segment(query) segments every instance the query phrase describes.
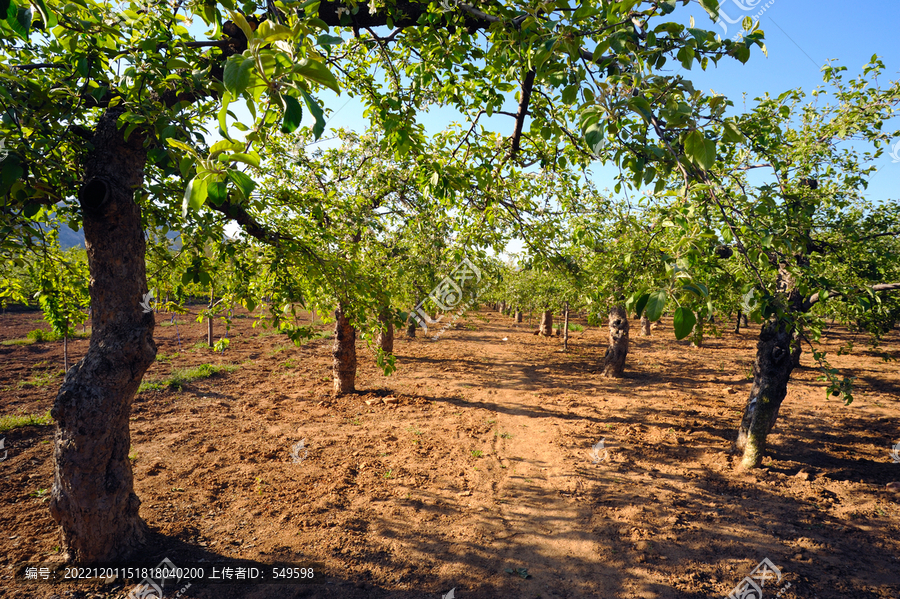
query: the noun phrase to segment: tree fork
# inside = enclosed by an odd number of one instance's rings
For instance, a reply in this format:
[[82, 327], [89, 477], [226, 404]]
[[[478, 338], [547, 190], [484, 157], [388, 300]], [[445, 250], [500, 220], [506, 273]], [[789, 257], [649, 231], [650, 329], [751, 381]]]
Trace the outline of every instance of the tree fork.
[[135, 130], [127, 141], [115, 125], [122, 108], [108, 110], [99, 120], [85, 163], [83, 181], [78, 197], [81, 205], [86, 249], [91, 278], [92, 335], [86, 356], [68, 371], [50, 413], [56, 422], [54, 453], [54, 481], [51, 493], [50, 514], [59, 525], [65, 558], [82, 564], [128, 559], [144, 542], [147, 527], [139, 515], [140, 500], [133, 490], [133, 474], [128, 455], [131, 444], [129, 426], [132, 400], [148, 367], [153, 363], [157, 350], [153, 337], [155, 322], [153, 313], [144, 313], [139, 302], [148, 289], [145, 268], [145, 246], [140, 209], [134, 200], [135, 190], [141, 188], [146, 154], [143, 135]]

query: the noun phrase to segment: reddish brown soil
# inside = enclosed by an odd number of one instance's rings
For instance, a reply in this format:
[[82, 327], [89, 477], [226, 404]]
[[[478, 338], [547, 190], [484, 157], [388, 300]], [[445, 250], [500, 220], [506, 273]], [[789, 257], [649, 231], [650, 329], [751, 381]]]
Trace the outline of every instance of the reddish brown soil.
[[[151, 534], [144, 558], [178, 564], [241, 557], [260, 562], [318, 563], [314, 585], [193, 585], [181, 596], [201, 598], [385, 597], [438, 599], [455, 587], [455, 598], [724, 598], [765, 557], [781, 569], [782, 580], [765, 588], [765, 596], [792, 598], [896, 598], [900, 592], [900, 498], [885, 485], [900, 480], [900, 464], [891, 463], [890, 447], [900, 440], [900, 372], [865, 346], [865, 340], [839, 329], [828, 332], [824, 344], [834, 365], [858, 378], [853, 405], [828, 399], [808, 353], [796, 370], [762, 469], [742, 473], [730, 448], [748, 391], [755, 330], [710, 339], [699, 349], [674, 340], [668, 320], [649, 338], [633, 338], [625, 379], [603, 379], [595, 373], [605, 348], [605, 333], [593, 327], [573, 334], [567, 354], [558, 339], [542, 339], [493, 311], [469, 315], [437, 341], [397, 339], [398, 372], [390, 378], [376, 370], [371, 352], [360, 342], [359, 394], [332, 398], [329, 339], [294, 347], [281, 335], [262, 336], [249, 317], [235, 319], [231, 346], [223, 355], [193, 344], [205, 336], [205, 326], [184, 315], [179, 349], [174, 326], [156, 328], [159, 357], [144, 380], [164, 379], [174, 369], [206, 363], [240, 365], [238, 370], [188, 384], [181, 390], [141, 392], [135, 399], [132, 422], [135, 487]], [[134, 584], [25, 585], [12, 577], [18, 563], [48, 561], [58, 555], [59, 537], [40, 490], [52, 487], [52, 426], [29, 426], [5, 432], [8, 457], [0, 466], [0, 597], [124, 597]], [[61, 342], [0, 347], [0, 414], [43, 413], [51, 406], [60, 380]], [[41, 321], [37, 312], [0, 315], [0, 340], [23, 337]], [[881, 354], [900, 360], [900, 336], [896, 331], [882, 343]], [[608, 452], [597, 465], [589, 456], [591, 446], [603, 438]], [[305, 438], [307, 459], [294, 464], [290, 449]], [[69, 356], [79, 359], [88, 341], [72, 341]], [[851, 339], [855, 346], [850, 356], [835, 353]], [[528, 579], [505, 571], [526, 568]]]

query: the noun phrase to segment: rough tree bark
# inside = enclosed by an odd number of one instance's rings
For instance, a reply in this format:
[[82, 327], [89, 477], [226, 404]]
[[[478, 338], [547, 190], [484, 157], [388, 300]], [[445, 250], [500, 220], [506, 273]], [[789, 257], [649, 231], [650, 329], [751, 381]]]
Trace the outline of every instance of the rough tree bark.
[[647, 319], [645, 315], [642, 315], [640, 322], [641, 323], [640, 336], [651, 336], [651, 322]]
[[740, 333], [740, 329], [742, 325], [742, 320], [741, 320], [743, 315], [742, 311], [738, 311], [737, 317], [734, 330], [735, 334], [739, 334]]
[[754, 380], [741, 422], [736, 445], [738, 450], [743, 451], [742, 466], [746, 468], [758, 467], [762, 461], [766, 446], [766, 440], [776, 421], [779, 409], [786, 395], [787, 387], [794, 365], [793, 353], [799, 355], [799, 346], [791, 347], [793, 339], [793, 326], [774, 319], [763, 325], [757, 348], [757, 355], [753, 366]]
[[356, 331], [345, 314], [343, 305], [339, 304], [335, 312], [335, 338], [332, 351], [333, 357], [333, 370], [334, 392], [337, 395], [355, 392], [355, 378], [357, 366], [356, 345]]
[[546, 310], [542, 312], [540, 325], [539, 328], [539, 334], [548, 337], [553, 335], [553, 316], [551, 310]]
[[520, 325], [523, 321], [523, 315], [521, 311], [517, 308], [515, 311], [515, 323]]
[[568, 350], [569, 326], [569, 311], [568, 302], [566, 302], [564, 308], [563, 334], [563, 338], [564, 350]]
[[379, 321], [382, 327], [377, 336], [376, 342], [385, 354], [393, 354], [394, 344], [394, 331], [393, 322], [389, 310], [386, 308], [379, 313]]
[[[781, 405], [786, 395], [788, 382], [800, 353], [800, 346], [794, 342], [795, 328], [790, 318], [779, 319], [773, 316], [761, 329], [753, 369], [754, 379], [738, 432], [736, 448], [743, 453], [741, 467], [754, 468], [760, 466], [765, 451], [767, 437], [774, 426]], [[776, 282], [776, 290], [782, 298], [789, 314], [804, 311], [804, 301], [797, 289], [797, 285], [786, 264], [782, 263], [779, 267]]]
[[51, 493], [50, 514], [60, 527], [65, 558], [83, 564], [127, 559], [143, 544], [147, 528], [139, 515], [140, 500], [133, 490], [133, 476], [128, 454], [131, 443], [129, 427], [132, 400], [148, 367], [154, 362], [157, 350], [153, 338], [155, 314], [143, 312], [140, 303], [148, 289], [145, 270], [145, 246], [140, 209], [134, 200], [134, 192], [142, 186], [146, 152], [140, 131], [134, 131], [127, 142], [115, 125], [122, 108], [108, 110], [99, 120], [84, 166], [83, 182], [78, 194], [83, 216], [84, 235], [91, 280], [92, 332], [86, 356], [68, 371], [50, 413], [56, 422], [54, 454], [55, 477]]
[[621, 377], [623, 373], [629, 346], [629, 322], [624, 307], [615, 306], [609, 313], [609, 345], [602, 366], [601, 374], [604, 376]]
[[416, 338], [416, 333], [417, 325], [415, 321], [410, 317], [409, 317], [407, 322], [406, 333], [407, 338]]

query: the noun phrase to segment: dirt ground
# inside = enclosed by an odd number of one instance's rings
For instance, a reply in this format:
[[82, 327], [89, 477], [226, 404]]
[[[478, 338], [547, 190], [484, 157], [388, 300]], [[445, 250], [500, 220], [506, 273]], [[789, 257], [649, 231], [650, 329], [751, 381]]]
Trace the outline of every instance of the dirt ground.
[[[176, 369], [207, 363], [236, 365], [238, 369], [186, 384], [182, 390], [150, 390], [136, 396], [131, 425], [135, 487], [150, 534], [144, 561], [202, 565], [239, 558], [262, 564], [315, 565], [313, 584], [190, 584], [181, 597], [202, 598], [386, 597], [393, 598], [624, 598], [660, 599], [726, 597], [765, 557], [781, 571], [765, 585], [765, 598], [896, 599], [900, 593], [900, 496], [885, 487], [900, 478], [900, 464], [891, 462], [891, 447], [900, 440], [900, 334], [895, 330], [875, 353], [862, 338], [835, 328], [825, 334], [831, 363], [858, 378], [853, 404], [827, 398], [808, 351], [794, 375], [762, 469], [742, 473], [730, 449], [751, 382], [749, 376], [758, 328], [707, 339], [700, 349], [675, 340], [668, 319], [649, 338], [633, 337], [625, 379], [600, 378], [596, 369], [605, 351], [606, 331], [589, 327], [572, 334], [568, 353], [557, 338], [542, 339], [493, 310], [468, 314], [436, 341], [397, 338], [398, 372], [387, 378], [376, 369], [371, 350], [359, 341], [358, 395], [331, 397], [330, 339], [315, 340], [297, 349], [284, 337], [256, 327], [246, 314], [234, 320], [230, 346], [222, 355], [197, 343], [206, 329], [187, 314], [176, 332], [169, 315], [157, 314], [158, 359], [143, 380], [162, 380]], [[135, 586], [121, 580], [48, 585], [21, 582], [22, 564], [59, 560], [59, 538], [45, 501], [52, 483], [52, 426], [28, 426], [1, 433], [8, 456], [0, 468], [0, 597], [122, 598]], [[0, 347], [0, 414], [43, 413], [51, 407], [61, 378], [62, 342]], [[0, 315], [0, 340], [19, 338], [42, 324], [39, 312]], [[70, 342], [70, 358], [81, 358], [89, 342]], [[850, 340], [851, 354], [836, 355]]]

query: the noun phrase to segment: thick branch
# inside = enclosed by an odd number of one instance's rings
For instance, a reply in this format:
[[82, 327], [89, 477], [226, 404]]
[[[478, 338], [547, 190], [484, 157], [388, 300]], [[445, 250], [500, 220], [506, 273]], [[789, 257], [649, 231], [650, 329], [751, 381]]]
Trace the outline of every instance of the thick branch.
[[531, 69], [526, 75], [521, 87], [521, 97], [518, 112], [516, 118], [516, 122], [512, 140], [511, 156], [515, 156], [518, 152], [525, 118], [528, 112], [528, 108], [536, 74], [535, 70]]
[[[897, 290], [900, 289], [900, 282], [894, 283], [877, 284], [870, 287], [873, 292]], [[814, 304], [818, 303], [821, 299], [820, 293], [817, 292], [808, 298], [803, 305], [804, 311], [809, 310]], [[837, 295], [846, 295], [842, 293], [837, 293]]]

